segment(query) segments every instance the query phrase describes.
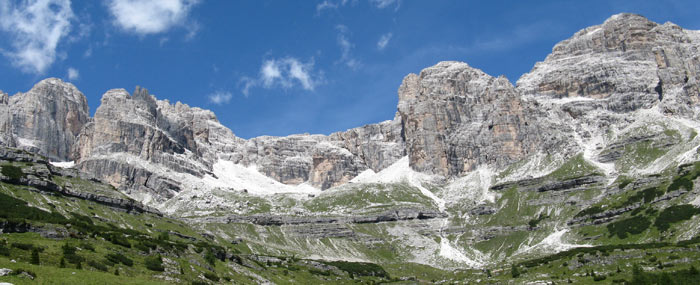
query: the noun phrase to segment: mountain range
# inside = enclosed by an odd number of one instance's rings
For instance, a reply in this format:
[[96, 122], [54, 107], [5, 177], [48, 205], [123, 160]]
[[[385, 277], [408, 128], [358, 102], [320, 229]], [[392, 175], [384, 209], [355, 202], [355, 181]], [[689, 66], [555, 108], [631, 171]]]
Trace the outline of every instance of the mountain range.
[[[361, 271], [346, 270], [350, 264], [382, 268], [364, 277], [368, 281], [437, 282], [442, 275], [445, 282], [520, 279], [529, 282], [569, 281], [586, 282], [598, 279], [663, 278], [643, 271], [665, 272], [662, 259], [692, 279], [692, 270], [678, 268], [699, 265], [696, 244], [700, 230], [700, 192], [694, 183], [700, 172], [700, 31], [686, 30], [672, 23], [659, 24], [635, 14], [618, 14], [555, 45], [551, 53], [513, 84], [508, 78], [491, 76], [462, 62], [442, 62], [405, 77], [398, 89], [398, 109], [393, 119], [327, 135], [300, 134], [281, 137], [240, 138], [218, 121], [214, 112], [157, 98], [144, 88], [108, 90], [91, 118], [86, 98], [75, 85], [56, 78], [43, 79], [27, 92], [10, 95], [0, 92], [0, 135], [3, 195], [26, 201], [29, 206], [68, 217], [83, 217], [119, 228], [155, 233], [122, 215], [147, 215], [152, 224], [179, 224], [159, 229], [185, 241], [209, 240], [212, 248], [233, 248], [204, 251], [222, 255], [223, 265], [237, 259], [244, 270], [232, 265], [208, 266], [203, 262], [192, 269], [193, 275], [185, 274], [178, 259], [187, 254], [157, 247], [153, 250], [173, 263], [159, 281], [217, 282], [196, 272], [214, 272], [222, 276], [249, 275], [244, 283], [288, 283], [280, 269], [323, 262], [306, 269], [323, 283], [345, 282]], [[57, 195], [119, 210], [118, 217], [81, 208], [47, 206], [46, 196]], [[72, 237], [70, 227], [47, 234], [46, 225], [22, 227], [5, 221], [3, 232], [39, 232], [44, 240], [59, 240], [45, 251]], [[643, 265], [633, 277], [631, 260]], [[121, 269], [137, 277], [145, 274], [139, 270]], [[7, 169], [19, 168], [21, 175], [14, 175]]]

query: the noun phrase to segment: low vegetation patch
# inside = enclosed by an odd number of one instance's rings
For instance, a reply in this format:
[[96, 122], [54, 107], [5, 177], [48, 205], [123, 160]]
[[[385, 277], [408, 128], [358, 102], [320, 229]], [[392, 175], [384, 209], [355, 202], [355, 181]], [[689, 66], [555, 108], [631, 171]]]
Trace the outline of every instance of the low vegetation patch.
[[330, 265], [356, 276], [369, 276], [382, 277], [389, 278], [389, 274], [380, 266], [376, 264], [372, 263], [355, 262], [335, 261], [330, 262], [324, 262], [325, 264]]
[[627, 238], [628, 234], [639, 234], [645, 231], [651, 225], [651, 221], [647, 217], [643, 216], [634, 216], [629, 218], [614, 222], [607, 225], [607, 229], [612, 237], [616, 235], [621, 239]]
[[700, 209], [695, 207], [692, 205], [684, 204], [686, 205], [677, 205], [671, 206], [661, 211], [654, 224], [655, 227], [660, 231], [665, 231], [669, 229], [672, 223], [678, 222], [691, 219], [695, 215], [700, 213]]
[[161, 272], [165, 270], [163, 266], [162, 259], [163, 258], [159, 255], [154, 255], [156, 256], [150, 256], [145, 258], [144, 262], [147, 269], [154, 271], [158, 271]]
[[2, 165], [2, 170], [1, 168], [0, 173], [4, 176], [8, 177], [12, 180], [16, 181], [24, 177], [25, 177], [25, 175], [20, 167], [15, 166], [10, 164], [4, 164], [6, 165]]

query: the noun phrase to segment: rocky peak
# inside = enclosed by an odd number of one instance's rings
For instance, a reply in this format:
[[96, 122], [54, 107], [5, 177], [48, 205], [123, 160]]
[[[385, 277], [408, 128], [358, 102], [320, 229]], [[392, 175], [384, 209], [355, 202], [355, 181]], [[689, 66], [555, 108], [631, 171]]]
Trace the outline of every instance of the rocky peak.
[[407, 150], [411, 167], [416, 170], [445, 176], [458, 175], [474, 169], [477, 165], [493, 163], [502, 165], [522, 157], [527, 154], [531, 146], [524, 143], [526, 119], [523, 113], [522, 103], [516, 90], [505, 77], [493, 77], [464, 63], [456, 62], [442, 62], [434, 66], [423, 70], [419, 75], [411, 74], [406, 76], [399, 90], [399, 100], [398, 111], [401, 117]]
[[84, 124], [89, 121], [89, 111], [86, 97], [71, 83], [64, 82], [56, 78], [48, 78], [37, 83], [32, 89], [25, 93], [19, 93], [8, 98], [3, 98], [0, 104], [7, 105], [7, 115], [0, 118], [3, 124], [10, 125], [10, 132], [14, 142], [9, 145], [15, 145], [24, 149], [40, 153], [47, 156], [53, 160], [71, 160], [70, 150]]
[[[597, 99], [608, 99], [605, 103], [607, 109], [618, 112], [628, 112], [643, 108], [650, 108], [660, 103], [667, 113], [689, 112], [687, 105], [698, 101], [697, 94], [698, 71], [700, 66], [696, 50], [700, 40], [697, 32], [684, 30], [671, 23], [660, 25], [638, 15], [630, 14], [619, 14], [613, 16], [602, 24], [581, 30], [572, 37], [557, 44], [550, 55], [542, 62], [538, 62], [530, 73], [523, 75], [517, 82], [518, 89], [524, 94], [544, 95], [556, 98], [569, 97], [587, 97]], [[679, 96], [664, 96], [664, 90], [679, 88], [686, 90]]]

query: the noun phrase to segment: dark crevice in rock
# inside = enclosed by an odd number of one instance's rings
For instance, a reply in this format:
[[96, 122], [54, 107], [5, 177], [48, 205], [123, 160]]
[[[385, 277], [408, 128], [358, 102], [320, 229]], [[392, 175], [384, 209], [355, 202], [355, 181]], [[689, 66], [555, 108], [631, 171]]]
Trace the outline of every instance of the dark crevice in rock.
[[662, 101], [663, 99], [663, 81], [660, 79], [657, 84], [655, 88], [654, 89], [656, 93], [657, 91], [659, 101]]

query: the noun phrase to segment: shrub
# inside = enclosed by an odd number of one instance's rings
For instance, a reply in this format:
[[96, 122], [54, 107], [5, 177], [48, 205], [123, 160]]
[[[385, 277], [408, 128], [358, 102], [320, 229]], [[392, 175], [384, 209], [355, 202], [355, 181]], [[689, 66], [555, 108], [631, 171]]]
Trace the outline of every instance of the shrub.
[[604, 211], [600, 206], [594, 206], [585, 209], [576, 214], [575, 217], [582, 217], [596, 214], [601, 213]]
[[80, 243], [80, 248], [94, 252], [95, 252], [95, 248], [94, 247], [91, 243], [84, 241]]
[[97, 261], [90, 260], [89, 262], [88, 260], [88, 265], [89, 265], [94, 268], [100, 271], [105, 272], [108, 270], [108, 267], [105, 265]]
[[36, 265], [40, 265], [39, 249], [35, 248], [32, 250], [31, 260], [30, 258], [30, 263]]
[[382, 267], [378, 265], [373, 263], [355, 262], [337, 261], [331, 262], [324, 262], [325, 264], [336, 267], [339, 269], [349, 273], [352, 273], [357, 276], [369, 276], [382, 277], [389, 278], [389, 274]]
[[216, 257], [215, 256], [211, 249], [208, 249], [204, 257], [205, 261], [211, 265], [214, 266], [216, 261]]
[[25, 176], [21, 168], [13, 165], [7, 164], [3, 165], [2, 166], [2, 170], [0, 170], [1, 174], [8, 177], [12, 180], [16, 181]]
[[607, 228], [612, 237], [616, 235], [621, 239], [627, 238], [628, 234], [638, 234], [644, 232], [651, 224], [648, 218], [643, 216], [636, 216], [629, 218], [608, 224]]
[[127, 238], [122, 234], [120, 233], [110, 233], [112, 234], [108, 234], [106, 239], [112, 243], [116, 245], [119, 245], [127, 248], [131, 248], [131, 245]]
[[10, 250], [6, 245], [6, 241], [4, 240], [0, 240], [0, 255], [7, 256], [11, 255], [10, 254]]
[[686, 205], [675, 205], [667, 208], [662, 211], [657, 218], [654, 224], [654, 226], [663, 232], [669, 229], [671, 224], [677, 222], [683, 221], [691, 218], [696, 214], [700, 213], [700, 209], [696, 208], [692, 205], [684, 204]]
[[211, 272], [204, 272], [204, 277], [208, 279], [213, 281], [218, 282], [220, 279], [215, 273]]
[[684, 176], [683, 177], [679, 177], [673, 180], [671, 184], [668, 186], [667, 191], [669, 192], [677, 190], [679, 190], [681, 187], [686, 189], [687, 190], [692, 190], [693, 188], [693, 182], [688, 177]]
[[168, 241], [170, 240], [168, 232], [163, 232], [158, 235], [157, 239], [163, 241]]
[[75, 254], [76, 250], [77, 250], [76, 247], [69, 244], [64, 244], [62, 247], [62, 251], [64, 255], [73, 254]]
[[512, 278], [518, 278], [520, 275], [521, 274], [518, 268], [514, 263], [511, 268], [511, 274]]
[[120, 263], [129, 267], [133, 266], [133, 260], [127, 257], [120, 253], [110, 253], [105, 256], [107, 260], [116, 264]]
[[157, 271], [161, 272], [165, 270], [162, 264], [162, 257], [159, 255], [154, 255], [156, 256], [152, 256], [146, 257], [144, 262], [146, 266], [146, 268], [153, 271]]
[[623, 177], [618, 185], [618, 188], [621, 189], [625, 188], [626, 186], [632, 182], [633, 182], [630, 178], [624, 177], [624, 179]]
[[30, 250], [34, 249], [34, 248], [33, 244], [21, 243], [12, 243], [12, 247], [14, 247], [23, 250]]
[[5, 194], [0, 193], [0, 218], [6, 218], [8, 221], [13, 220], [18, 223], [25, 220], [33, 220], [56, 224], [64, 224], [68, 222], [66, 218], [57, 213], [44, 211], [27, 205], [27, 202]]
[[655, 187], [651, 187], [653, 188], [648, 188], [641, 191], [637, 192], [631, 196], [623, 203], [618, 207], [624, 207], [629, 206], [642, 201], [645, 203], [649, 203], [653, 201], [657, 197], [661, 197], [665, 192]]

